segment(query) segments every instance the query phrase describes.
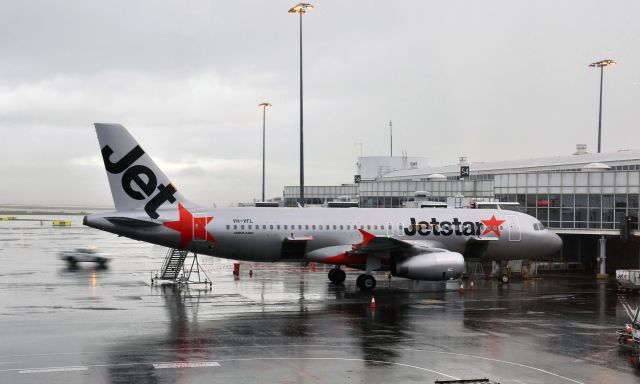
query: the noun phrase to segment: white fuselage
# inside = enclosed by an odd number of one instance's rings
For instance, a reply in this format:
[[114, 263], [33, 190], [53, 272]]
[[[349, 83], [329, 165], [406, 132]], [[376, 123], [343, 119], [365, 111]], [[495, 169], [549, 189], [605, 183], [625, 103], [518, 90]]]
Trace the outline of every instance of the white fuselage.
[[[275, 261], [292, 258], [283, 256], [283, 243], [305, 239], [304, 253], [332, 246], [345, 246], [360, 243], [362, 239], [360, 228], [374, 235], [420, 243], [424, 247], [441, 248], [465, 254], [471, 239], [487, 245], [482, 252], [482, 258], [496, 260], [538, 258], [544, 258], [557, 251], [561, 242], [558, 236], [547, 230], [534, 228], [538, 220], [520, 212], [501, 210], [467, 209], [334, 208], [234, 208], [205, 210], [191, 208], [193, 226], [191, 240], [186, 248], [202, 254], [238, 260]], [[179, 249], [181, 236], [185, 235], [167, 227], [161, 223], [178, 220], [178, 211], [172, 210], [165, 212], [161, 211], [157, 226], [129, 226], [116, 225], [106, 220], [112, 215], [149, 221], [144, 211], [108, 213], [87, 216], [88, 225], [136, 239]], [[484, 234], [487, 226], [483, 222], [493, 218], [503, 221], [495, 231]], [[208, 240], [196, 234], [203, 229], [197, 227], [198, 219], [206, 223], [206, 231], [213, 238]]]

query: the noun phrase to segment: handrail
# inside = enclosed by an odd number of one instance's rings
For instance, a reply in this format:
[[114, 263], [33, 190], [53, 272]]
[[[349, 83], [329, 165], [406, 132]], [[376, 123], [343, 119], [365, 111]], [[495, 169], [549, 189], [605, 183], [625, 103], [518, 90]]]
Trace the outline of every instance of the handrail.
[[171, 248], [169, 248], [165, 257], [165, 259], [162, 266], [160, 271], [163, 276], [164, 274], [164, 272], [172, 256], [175, 249]]

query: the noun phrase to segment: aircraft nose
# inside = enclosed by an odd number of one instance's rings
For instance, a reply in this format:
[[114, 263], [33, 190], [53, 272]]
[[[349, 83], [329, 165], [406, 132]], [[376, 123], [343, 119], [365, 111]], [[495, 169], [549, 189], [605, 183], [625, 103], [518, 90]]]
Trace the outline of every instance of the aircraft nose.
[[546, 255], [551, 255], [555, 254], [560, 251], [561, 247], [562, 247], [563, 243], [562, 239], [556, 234], [548, 230], [547, 230], [544, 237], [543, 242], [544, 250]]

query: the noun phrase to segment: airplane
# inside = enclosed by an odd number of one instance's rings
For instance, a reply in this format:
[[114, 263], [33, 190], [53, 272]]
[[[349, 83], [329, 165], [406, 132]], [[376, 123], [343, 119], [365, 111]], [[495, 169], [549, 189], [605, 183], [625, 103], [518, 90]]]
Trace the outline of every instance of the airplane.
[[459, 278], [465, 269], [465, 257], [486, 260], [502, 260], [542, 258], [558, 253], [563, 241], [533, 217], [520, 212], [492, 209], [412, 208], [351, 208], [339, 209], [294, 207], [290, 208], [256, 207], [228, 208], [208, 208], [189, 201], [181, 194], [123, 125], [96, 123], [95, 127], [116, 211], [92, 214], [84, 217], [84, 225], [133, 239], [210, 256], [238, 260], [261, 262], [294, 261], [324, 263], [335, 266], [327, 273], [331, 283], [342, 284], [347, 277], [341, 265], [362, 270], [355, 283], [361, 291], [370, 291], [377, 285], [371, 271], [389, 271], [392, 275], [415, 280], [438, 281]]

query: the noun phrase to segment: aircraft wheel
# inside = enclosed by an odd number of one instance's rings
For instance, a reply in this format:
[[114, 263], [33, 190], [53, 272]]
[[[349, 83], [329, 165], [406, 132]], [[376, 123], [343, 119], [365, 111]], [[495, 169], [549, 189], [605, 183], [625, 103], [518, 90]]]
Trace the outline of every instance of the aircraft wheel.
[[369, 291], [373, 290], [376, 286], [376, 279], [371, 275], [366, 274], [362, 274], [357, 277], [356, 283], [358, 288], [364, 291]]
[[508, 275], [504, 274], [502, 275], [501, 276], [501, 282], [504, 284], [508, 284], [510, 281], [510, 277]]
[[338, 268], [331, 268], [328, 273], [328, 277], [331, 282], [336, 284], [340, 284], [344, 282], [346, 278], [346, 273], [342, 270]]

